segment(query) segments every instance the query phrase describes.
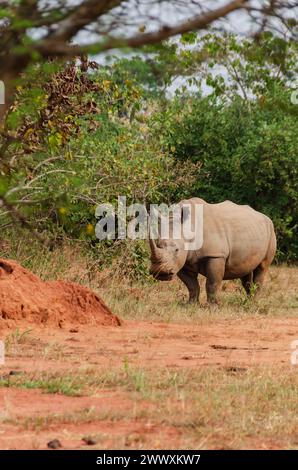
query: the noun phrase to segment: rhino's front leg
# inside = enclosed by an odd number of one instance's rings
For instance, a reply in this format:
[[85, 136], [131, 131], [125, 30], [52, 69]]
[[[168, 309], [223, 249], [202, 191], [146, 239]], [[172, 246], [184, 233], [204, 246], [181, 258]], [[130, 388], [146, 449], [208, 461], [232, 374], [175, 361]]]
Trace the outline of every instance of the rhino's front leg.
[[220, 304], [219, 293], [222, 281], [224, 277], [225, 269], [225, 258], [209, 258], [206, 263], [206, 286], [207, 298], [208, 302]]
[[177, 273], [177, 275], [181, 281], [185, 284], [189, 292], [189, 302], [198, 302], [199, 300], [200, 289], [199, 287], [198, 276], [196, 273], [183, 270], [182, 270]]

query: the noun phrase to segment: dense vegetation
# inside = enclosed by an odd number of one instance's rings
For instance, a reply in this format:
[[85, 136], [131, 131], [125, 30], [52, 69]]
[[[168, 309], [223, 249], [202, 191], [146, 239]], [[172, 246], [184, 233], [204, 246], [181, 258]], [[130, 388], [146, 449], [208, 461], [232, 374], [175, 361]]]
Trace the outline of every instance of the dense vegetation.
[[[273, 218], [278, 236], [279, 260], [296, 261], [298, 253], [297, 231], [298, 221], [297, 155], [298, 141], [297, 132], [298, 106], [290, 101], [297, 74], [297, 46], [267, 34], [256, 44], [249, 40], [241, 41], [233, 36], [207, 35], [199, 38], [192, 33], [183, 36], [180, 42], [145, 48], [142, 55], [114, 60], [103, 67], [83, 60], [63, 65], [53, 62], [32, 66], [23, 77], [18, 88], [17, 100], [7, 119], [7, 127], [1, 138], [1, 165], [0, 194], [2, 198], [1, 231], [9, 238], [18, 223], [27, 231], [34, 229], [38, 237], [53, 245], [67, 239], [83, 242], [106, 264], [124, 254], [130, 272], [142, 277], [146, 272], [146, 249], [141, 242], [98, 242], [94, 234], [95, 208], [101, 202], [116, 202], [118, 195], [125, 195], [128, 202], [174, 202], [184, 197], [199, 196], [213, 203], [228, 199], [252, 206]], [[179, 76], [180, 86], [174, 91]]]

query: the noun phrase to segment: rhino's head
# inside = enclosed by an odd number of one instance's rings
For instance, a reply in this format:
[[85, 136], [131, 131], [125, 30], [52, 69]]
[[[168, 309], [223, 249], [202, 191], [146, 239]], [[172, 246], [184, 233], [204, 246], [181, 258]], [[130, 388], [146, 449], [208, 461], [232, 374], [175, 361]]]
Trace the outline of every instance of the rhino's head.
[[171, 280], [177, 272], [181, 270], [185, 263], [186, 259], [186, 252], [184, 248], [184, 243], [180, 240], [156, 240], [150, 239], [151, 257], [151, 263], [150, 272], [156, 280], [157, 279], [163, 281]]
[[[171, 237], [167, 239], [158, 237], [156, 240], [149, 236], [149, 241], [151, 253], [151, 261], [150, 274], [152, 274], [154, 278], [163, 281], [169, 281], [180, 271], [186, 262], [187, 252], [185, 249], [185, 244], [183, 239], [178, 239]], [[171, 234], [171, 227], [170, 232]]]

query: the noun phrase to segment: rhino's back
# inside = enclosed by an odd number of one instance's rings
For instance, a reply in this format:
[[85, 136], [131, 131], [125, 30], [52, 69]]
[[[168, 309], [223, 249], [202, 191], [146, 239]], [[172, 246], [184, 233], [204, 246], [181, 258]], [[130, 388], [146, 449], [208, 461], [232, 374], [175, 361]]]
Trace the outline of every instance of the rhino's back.
[[203, 219], [204, 223], [203, 230], [203, 246], [197, 253], [198, 258], [211, 257], [224, 257], [226, 260], [227, 277], [239, 276], [253, 269], [265, 259], [274, 231], [272, 221], [266, 216], [247, 205], [239, 205], [229, 201], [213, 204], [207, 203], [201, 199], [194, 198], [193, 204], [203, 204]]

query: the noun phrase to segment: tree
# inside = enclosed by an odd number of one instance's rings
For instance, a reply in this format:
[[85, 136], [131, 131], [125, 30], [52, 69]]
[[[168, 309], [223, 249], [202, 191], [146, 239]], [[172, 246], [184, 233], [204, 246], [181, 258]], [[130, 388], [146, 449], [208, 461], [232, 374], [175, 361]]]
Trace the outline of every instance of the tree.
[[[155, 132], [160, 136], [164, 135], [164, 143], [175, 158], [186, 166], [191, 162], [199, 165], [194, 185], [182, 184], [174, 196], [174, 200], [195, 196], [199, 196], [210, 202], [218, 202], [228, 199], [241, 204], [248, 204], [271, 217], [274, 223], [278, 241], [278, 259], [297, 262], [298, 256], [297, 231], [298, 227], [297, 139], [298, 109], [291, 99], [292, 89], [297, 72], [298, 54], [297, 44], [292, 41], [287, 42], [267, 32], [257, 45], [250, 39], [240, 39], [232, 35], [204, 35], [190, 51], [190, 58], [186, 55], [178, 56], [179, 65], [185, 67], [185, 76], [205, 77], [210, 89], [207, 97], [200, 94], [200, 81], [189, 91], [180, 89], [155, 120], [159, 123]], [[201, 57], [205, 55], [208, 50], [208, 58], [202, 65]], [[172, 60], [164, 64], [171, 72]]]
[[[136, 48], [150, 44], [155, 44], [174, 36], [192, 31], [205, 29], [222, 19], [229, 18], [233, 12], [241, 11], [253, 20], [255, 37], [266, 29], [277, 29], [280, 34], [290, 34], [294, 36], [297, 32], [297, 22], [295, 18], [295, 10], [298, 5], [297, 0], [270, 0], [266, 1], [238, 0], [228, 1], [217, 7], [207, 0], [176, 0], [172, 2], [165, 0], [84, 0], [75, 3], [62, 0], [45, 1], [37, 0], [12, 0], [0, 2], [0, 77], [6, 87], [6, 104], [0, 107], [0, 123], [4, 118], [7, 110], [13, 101], [18, 78], [30, 64], [42, 61], [49, 58], [58, 57], [63, 60], [83, 54], [95, 54], [117, 48]], [[168, 20], [170, 10], [175, 20]]]

